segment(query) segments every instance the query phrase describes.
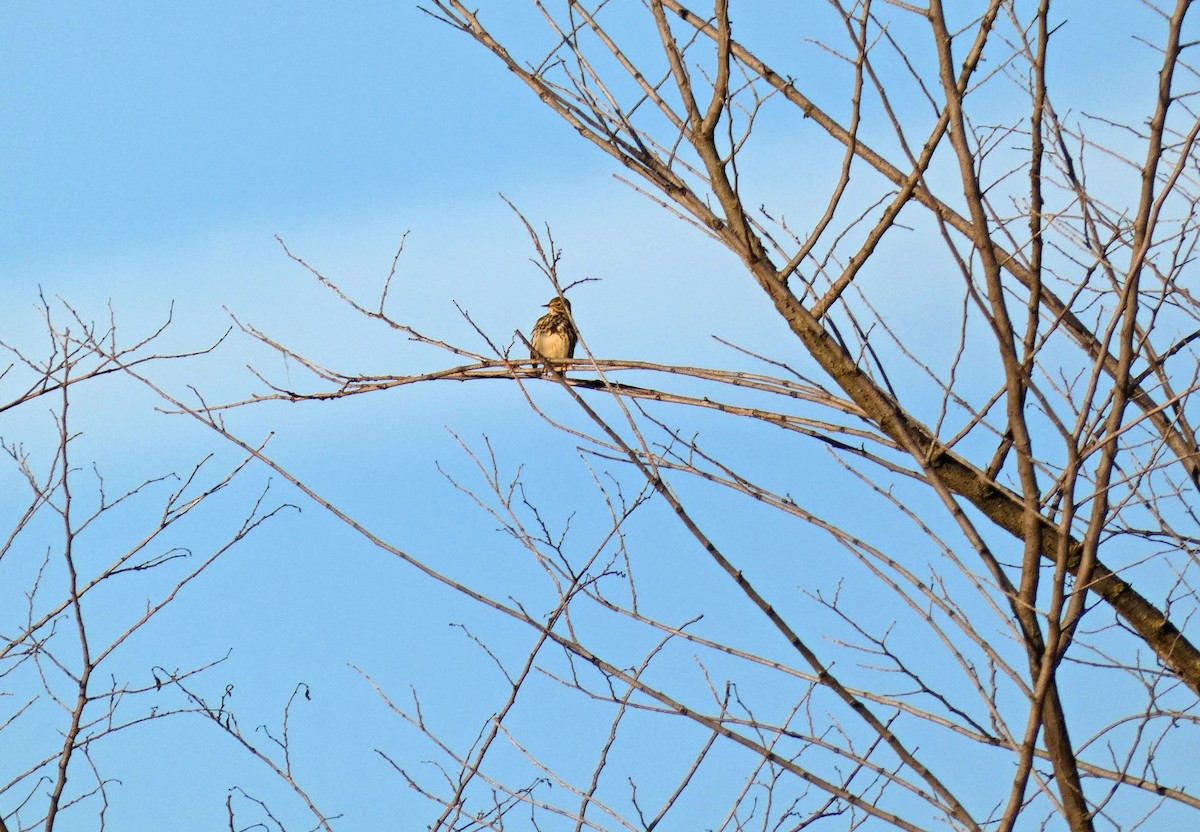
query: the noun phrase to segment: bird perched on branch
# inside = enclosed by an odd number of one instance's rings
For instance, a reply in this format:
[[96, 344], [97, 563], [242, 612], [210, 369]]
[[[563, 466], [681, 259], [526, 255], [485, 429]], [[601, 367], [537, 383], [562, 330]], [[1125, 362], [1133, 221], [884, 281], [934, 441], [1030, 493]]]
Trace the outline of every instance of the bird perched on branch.
[[556, 359], [573, 358], [578, 338], [578, 334], [571, 316], [571, 305], [567, 299], [555, 296], [545, 306], [550, 312], [538, 319], [532, 331], [531, 344], [531, 358], [537, 359], [541, 358]]

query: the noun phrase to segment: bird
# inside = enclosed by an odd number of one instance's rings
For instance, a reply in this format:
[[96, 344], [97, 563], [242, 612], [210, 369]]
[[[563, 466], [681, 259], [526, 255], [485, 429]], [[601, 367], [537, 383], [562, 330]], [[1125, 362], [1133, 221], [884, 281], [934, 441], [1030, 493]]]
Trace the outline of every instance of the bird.
[[[578, 334], [571, 316], [571, 303], [563, 297], [555, 296], [543, 307], [548, 308], [549, 312], [537, 320], [533, 328], [531, 340], [531, 358], [562, 359], [573, 358], [578, 338]], [[533, 369], [537, 370], [536, 363]]]

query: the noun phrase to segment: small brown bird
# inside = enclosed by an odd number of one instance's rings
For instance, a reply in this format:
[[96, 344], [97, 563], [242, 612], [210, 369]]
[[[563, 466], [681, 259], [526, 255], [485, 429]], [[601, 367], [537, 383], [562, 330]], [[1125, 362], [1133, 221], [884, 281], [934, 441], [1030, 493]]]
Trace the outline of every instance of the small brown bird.
[[542, 357], [553, 359], [573, 358], [578, 338], [578, 334], [571, 316], [571, 304], [566, 299], [555, 296], [544, 306], [550, 310], [537, 321], [532, 331], [531, 344], [532, 344], [531, 357], [535, 359]]

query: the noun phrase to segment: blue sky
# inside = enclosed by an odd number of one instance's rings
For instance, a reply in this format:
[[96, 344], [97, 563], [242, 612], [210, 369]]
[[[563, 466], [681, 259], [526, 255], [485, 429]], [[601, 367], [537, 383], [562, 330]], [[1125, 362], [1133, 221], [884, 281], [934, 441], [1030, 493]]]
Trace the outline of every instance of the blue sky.
[[[467, 40], [404, 3], [201, 5], [8, 5], [0, 16], [0, 112], [0, 293], [6, 309], [5, 338], [34, 351], [43, 343], [36, 308], [38, 287], [100, 317], [110, 298], [125, 332], [147, 332], [176, 304], [171, 345], [191, 348], [213, 339], [228, 323], [223, 307], [319, 359], [354, 370], [397, 373], [429, 359], [379, 331], [364, 330], [278, 248], [274, 235], [352, 290], [376, 294], [404, 231], [411, 231], [394, 296], [408, 319], [450, 339], [479, 344], [452, 308], [456, 299], [502, 342], [530, 323], [552, 291], [532, 266], [525, 231], [498, 194], [509, 196], [537, 224], [551, 219], [571, 279], [590, 274], [607, 279], [580, 292], [576, 309], [582, 325], [626, 307], [627, 325], [594, 330], [593, 347], [670, 361], [691, 358], [710, 332], [744, 335], [714, 321], [687, 343], [665, 344], [648, 324], [661, 316], [717, 318], [721, 312], [699, 300], [701, 281], [720, 279], [721, 254], [694, 248], [676, 223], [608, 177], [612, 169]], [[112, 671], [144, 682], [150, 665], [189, 666], [234, 653], [201, 687], [216, 695], [231, 681], [243, 725], [278, 724], [280, 709], [298, 681], [311, 685], [314, 699], [296, 714], [305, 773], [347, 829], [377, 829], [382, 817], [425, 818], [429, 811], [372, 752], [415, 741], [346, 663], [356, 662], [399, 695], [418, 682], [447, 735], [465, 744], [497, 705], [490, 679], [461, 678], [446, 668], [473, 666], [479, 654], [449, 623], [463, 623], [488, 634], [503, 626], [331, 524], [318, 508], [305, 504], [225, 558], [118, 658]], [[500, 432], [508, 465], [550, 446], [549, 464], [529, 464], [546, 483], [579, 481], [572, 443], [534, 427], [515, 392], [471, 385], [423, 390], [332, 408], [275, 407], [239, 422], [252, 437], [277, 429], [276, 454], [395, 543], [455, 570], [511, 582], [492, 524], [441, 478], [435, 464], [470, 479], [470, 464], [446, 432], [447, 424], [476, 444], [482, 432]], [[192, 719], [159, 725], [108, 747], [114, 785], [108, 823], [125, 830], [166, 828], [182, 808], [200, 827], [222, 823], [225, 795], [235, 782], [257, 797], [270, 795], [270, 779], [216, 731]], [[112, 383], [92, 389], [74, 408], [81, 465], [98, 465], [114, 488], [185, 466], [214, 443], [201, 427], [153, 413], [154, 402], [130, 384]], [[157, 379], [178, 392], [193, 382], [218, 399], [254, 390], [245, 362], [287, 378], [294, 369], [240, 341], [214, 362], [193, 364], [188, 377]], [[48, 434], [45, 407], [9, 415], [0, 435], [29, 442]], [[178, 536], [197, 552], [236, 521], [217, 511]], [[131, 531], [112, 523], [96, 531], [95, 550], [129, 543]], [[59, 719], [51, 710], [25, 730], [48, 743]], [[529, 634], [509, 630], [514, 658], [529, 646]], [[235, 496], [248, 500], [268, 479], [262, 471]], [[297, 499], [274, 478], [276, 500]]]
[[[481, 346], [452, 307], [456, 299], [502, 344], [531, 323], [551, 291], [532, 265], [525, 230], [497, 194], [509, 196], [537, 227], [548, 220], [565, 251], [564, 275], [604, 279], [577, 289], [574, 312], [596, 354], [689, 364], [731, 363], [710, 334], [795, 359], [795, 348], [756, 294], [731, 257], [612, 178], [613, 166], [549, 112], [486, 52], [406, 3], [6, 4], [0, 14], [0, 286], [5, 339], [37, 350], [37, 287], [100, 317], [109, 298], [129, 331], [150, 331], [176, 303], [172, 345], [194, 348], [228, 326], [225, 307], [305, 354], [352, 372], [398, 373], [445, 363], [377, 328], [363, 327], [282, 253], [273, 236], [362, 298], [375, 297], [403, 234], [410, 231], [393, 296], [401, 318], [441, 338]], [[346, 663], [357, 662], [399, 697], [416, 682], [445, 734], [466, 743], [497, 705], [502, 678], [472, 673], [480, 654], [451, 622], [498, 634], [498, 645], [519, 660], [532, 636], [462, 602], [330, 521], [319, 508], [305, 503], [223, 560], [120, 660], [130, 678], [143, 678], [149, 664], [184, 666], [235, 651], [207, 689], [234, 682], [243, 725], [277, 724], [279, 709], [298, 681], [313, 689], [297, 718], [298, 755], [332, 811], [345, 813], [344, 828], [418, 827], [429, 811], [371, 751], [419, 746]], [[435, 470], [437, 464], [477, 486], [471, 463], [445, 429], [449, 426], [478, 449], [482, 433], [493, 437], [506, 470], [522, 465], [559, 521], [581, 501], [590, 513], [599, 504], [571, 440], [534, 421], [517, 391], [498, 383], [422, 388], [328, 406], [273, 405], [235, 419], [248, 438], [274, 431], [277, 457], [394, 544], [488, 586], [545, 594], [510, 542]], [[166, 829], [182, 808], [202, 828], [217, 828], [229, 785], [268, 790], [267, 780], [218, 734], [189, 721], [165, 722], [113, 754], [112, 829]], [[199, 425], [154, 413], [154, 400], [130, 383], [114, 382], [87, 392], [78, 405], [81, 456], [126, 484], [185, 464], [214, 444]], [[1074, 54], [1089, 70], [1063, 74], [1062, 87], [1074, 107], [1119, 106], [1145, 92], [1147, 50], [1131, 49], [1120, 62], [1104, 59], [1118, 25], [1105, 9], [1064, 3], [1083, 44]], [[812, 126], [786, 115], [783, 129], [763, 134], [762, 192], [810, 213], [811, 179], [836, 169], [838, 154], [803, 142]], [[794, 525], [771, 526], [756, 507], [740, 507], [713, 530], [720, 543], [783, 558], [803, 552], [813, 589], [838, 586], [827, 539]], [[299, 370], [237, 338], [215, 360], [193, 364], [189, 376], [156, 379], [180, 394], [193, 382], [218, 400], [254, 391], [245, 363], [287, 380]], [[659, 506], [639, 526], [652, 575], [719, 587], [721, 578], [666, 525]], [[926, 277], [920, 255], [907, 250], [877, 295], [895, 306], [895, 322], [933, 343], [952, 343], [957, 332], [930, 331], [923, 310], [906, 306], [905, 280]], [[767, 57], [792, 55], [803, 38], [837, 29], [801, 30], [789, 24], [752, 30]], [[823, 486], [804, 498], [819, 513], [845, 509], [847, 491], [823, 480], [832, 462], [804, 460]], [[46, 407], [3, 416], [0, 437], [45, 437]], [[278, 478], [261, 469], [224, 504], [230, 512], [269, 482], [279, 500], [299, 500]], [[237, 518], [215, 511], [181, 534], [180, 543], [201, 548]], [[712, 418], [696, 420], [735, 453], [748, 437], [769, 447], [769, 432], [723, 435]], [[714, 590], [709, 620], [737, 623], [746, 610]], [[534, 42], [545, 36], [493, 10], [483, 18]], [[753, 462], [769, 476], [797, 463], [771, 453]], [[829, 66], [829, 57], [807, 44], [799, 51], [814, 73]], [[116, 523], [97, 532], [96, 549], [128, 539]], [[844, 90], [831, 83], [822, 90], [831, 106], [844, 106]], [[557, 415], [573, 412], [545, 390], [541, 399]], [[596, 514], [582, 513], [580, 534], [595, 533]], [[703, 510], [709, 495], [699, 488], [686, 493]], [[550, 724], [560, 740], [576, 725]], [[222, 463], [237, 455], [218, 446]]]
[[[515, 149], [530, 139], [512, 109], [517, 93], [494, 74], [475, 73], [483, 57], [460, 38], [406, 4], [365, 3], [335, 12], [323, 12], [319, 4], [235, 4], [190, 8], [128, 2], [102, 10], [72, 4], [10, 8], [5, 14], [6, 111], [22, 116], [5, 131], [6, 193], [18, 196], [25, 211], [5, 228], [5, 250], [72, 251], [195, 232], [199, 228], [265, 219], [279, 228], [416, 197], [449, 194], [469, 183], [496, 186], [509, 179], [496, 169], [498, 160], [518, 158]], [[504, 127], [488, 136], [496, 154], [477, 153], [480, 143], [469, 138], [483, 120], [495, 119]]]

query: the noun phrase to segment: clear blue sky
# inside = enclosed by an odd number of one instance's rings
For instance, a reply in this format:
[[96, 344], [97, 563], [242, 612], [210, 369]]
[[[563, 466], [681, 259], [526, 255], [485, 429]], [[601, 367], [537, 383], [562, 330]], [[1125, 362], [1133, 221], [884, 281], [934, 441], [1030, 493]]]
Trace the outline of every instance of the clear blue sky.
[[[0, 320], [4, 337], [35, 351], [39, 345], [38, 286], [100, 317], [110, 297], [124, 327], [143, 333], [176, 304], [175, 346], [203, 344], [228, 325], [223, 306], [310, 356], [351, 371], [397, 373], [444, 364], [354, 320], [280, 252], [273, 235], [362, 297], [377, 292], [403, 233], [411, 231], [394, 296], [402, 317], [443, 338], [481, 347], [451, 305], [456, 299], [502, 343], [530, 324], [551, 291], [532, 266], [525, 231], [497, 195], [502, 191], [537, 224], [549, 221], [566, 252], [564, 276], [604, 278], [577, 290], [575, 312], [596, 354], [693, 364], [729, 359], [708, 337], [715, 333], [753, 349], [794, 351], [779, 324], [762, 327], [765, 300], [739, 290], [739, 306], [711, 302], [715, 286], [746, 281], [731, 258], [612, 179], [613, 166], [552, 115], [487, 53], [407, 3], [9, 3], [0, 10]], [[149, 665], [185, 666], [235, 652], [206, 685], [209, 693], [232, 681], [245, 728], [278, 723], [278, 710], [298, 681], [313, 689], [294, 726], [301, 777], [318, 784], [318, 804], [345, 815], [344, 830], [421, 828], [430, 811], [371, 751], [378, 746], [396, 751], [419, 744], [346, 664], [356, 662], [401, 698], [414, 682], [446, 735], [467, 742], [502, 699], [502, 678], [455, 675], [454, 669], [479, 666], [477, 651], [450, 623], [466, 623], [482, 634], [498, 624], [331, 523], [318, 507], [307, 504], [224, 561], [120, 660], [128, 678], [145, 680]], [[435, 462], [479, 485], [445, 425], [475, 444], [486, 431], [510, 470], [524, 462], [549, 506], [571, 507], [558, 490], [586, 487], [572, 440], [535, 423], [515, 390], [471, 383], [330, 406], [266, 408], [237, 423], [250, 439], [277, 429], [272, 447], [282, 460], [399, 547], [493, 587], [538, 576], [509, 570], [511, 544], [436, 472]], [[125, 832], [219, 827], [228, 786], [269, 787], [217, 731], [188, 720], [162, 723], [113, 753], [110, 827]], [[99, 465], [124, 484], [183, 466], [212, 442], [194, 425], [152, 413], [153, 403], [129, 385], [114, 384], [90, 394], [79, 414], [81, 466]], [[157, 379], [179, 393], [195, 382], [218, 399], [255, 390], [246, 362], [283, 379], [300, 371], [235, 339], [218, 362], [200, 363], [190, 377]], [[1144, 91], [1146, 51], [1133, 50], [1121, 65], [1083, 47], [1079, 56], [1093, 71], [1060, 79], [1080, 109]], [[765, 192], [791, 196], [803, 212], [805, 175], [837, 158], [767, 133], [767, 158], [779, 166]], [[751, 509], [727, 516], [717, 535], [752, 548], [780, 543]], [[0, 436], [45, 435], [45, 407], [0, 421]], [[1089, 6], [1072, 24], [1103, 34], [1126, 25]], [[764, 30], [766, 55], [782, 55], [803, 33]], [[686, 545], [662, 556], [699, 584], [717, 577], [693, 572]], [[520, 658], [530, 634], [501, 629], [510, 658]], [[834, 487], [811, 496], [812, 508], [833, 510], [845, 496]], [[921, 310], [900, 308], [899, 326], [923, 327]], [[645, 546], [674, 540], [646, 521]], [[484, 18], [527, 38], [523, 28], [493, 12]], [[246, 497], [269, 479], [263, 471], [236, 496]], [[123, 540], [120, 529], [106, 529], [94, 545]], [[219, 532], [217, 514], [190, 544]], [[745, 610], [717, 607], [707, 613], [734, 619]], [[279, 500], [296, 497], [275, 478]], [[804, 532], [792, 545], [819, 545]], [[577, 726], [549, 725], [561, 737]], [[929, 340], [957, 334], [924, 331]]]
[[[577, 294], [577, 314], [596, 350], [692, 362], [714, 332], [738, 339], [755, 332], [700, 299], [702, 281], [719, 279], [730, 262], [609, 176], [612, 169], [472, 43], [405, 3], [350, 4], [8, 4], [0, 15], [0, 288], [6, 339], [35, 352], [43, 343], [36, 306], [38, 287], [100, 317], [109, 298], [129, 334], [153, 329], [175, 302], [174, 347], [204, 344], [228, 325], [223, 307], [321, 360], [353, 370], [402, 373], [432, 359], [377, 331], [364, 331], [278, 249], [275, 234], [349, 288], [376, 294], [403, 232], [411, 231], [394, 295], [406, 318], [436, 334], [480, 347], [451, 304], [456, 299], [502, 343], [530, 323], [552, 291], [527, 260], [533, 254], [521, 225], [497, 195], [502, 191], [538, 223], [549, 220], [567, 253], [564, 274], [606, 278]], [[119, 658], [112, 672], [143, 683], [152, 664], [179, 668], [234, 652], [200, 687], [217, 695], [231, 681], [243, 726], [278, 725], [279, 711], [296, 682], [308, 683], [314, 698], [296, 711], [299, 768], [324, 809], [345, 814], [344, 829], [416, 826], [430, 812], [372, 752], [416, 741], [346, 663], [356, 662], [402, 696], [416, 682], [448, 736], [465, 744], [502, 699], [501, 677], [456, 676], [447, 669], [478, 667], [478, 654], [449, 623], [466, 623], [482, 634], [497, 624], [341, 530], [310, 504], [224, 560]], [[496, 436], [508, 465], [526, 462], [543, 483], [587, 479], [570, 442], [535, 424], [514, 392], [467, 384], [331, 408], [275, 408], [239, 422], [251, 438], [277, 429], [276, 454], [399, 546], [484, 582], [508, 581], [505, 542], [436, 471], [436, 462], [469, 479], [471, 466], [445, 431], [447, 425], [475, 443], [484, 431]], [[154, 727], [109, 746], [112, 829], [214, 828], [222, 823], [226, 790], [236, 782], [258, 797], [270, 796], [269, 781], [218, 732], [192, 718]], [[193, 425], [153, 414], [153, 403], [130, 385], [109, 384], [92, 391], [75, 410], [80, 466], [100, 465], [114, 488], [185, 466], [214, 443]], [[240, 342], [183, 378], [157, 378], [179, 394], [192, 382], [216, 398], [255, 390], [246, 362], [287, 378], [292, 369]], [[10, 441], [46, 436], [46, 407], [10, 415], [0, 431]], [[653, 327], [664, 315], [708, 321], [685, 342], [664, 343]], [[195, 548], [227, 526], [215, 512], [177, 542]], [[98, 559], [128, 538], [108, 527], [94, 540]], [[51, 710], [48, 722], [29, 728], [31, 742], [48, 742], [59, 722]], [[515, 633], [512, 658], [528, 647], [528, 634]], [[261, 472], [238, 496], [246, 498], [268, 478]], [[274, 479], [278, 500], [295, 498]], [[297, 806], [272, 802], [294, 820]]]

